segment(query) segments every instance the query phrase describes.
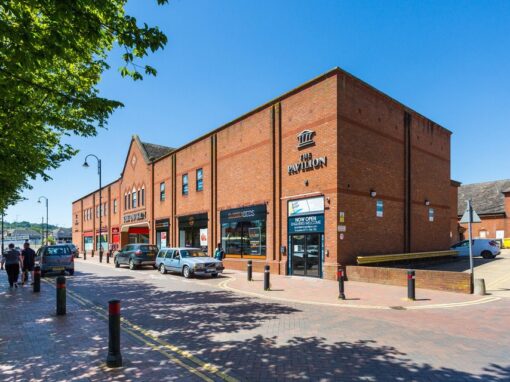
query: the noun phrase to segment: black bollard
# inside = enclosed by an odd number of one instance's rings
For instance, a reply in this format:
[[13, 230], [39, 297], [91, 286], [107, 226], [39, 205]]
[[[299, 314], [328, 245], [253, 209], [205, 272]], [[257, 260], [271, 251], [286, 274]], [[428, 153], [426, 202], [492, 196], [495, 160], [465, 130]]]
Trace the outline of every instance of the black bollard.
[[108, 251], [107, 252], [106, 262], [109, 264], [110, 262], [110, 253], [112, 252]]
[[269, 291], [270, 289], [270, 267], [269, 265], [265, 265], [264, 272], [264, 289], [265, 291]]
[[252, 260], [248, 260], [247, 265], [247, 279], [248, 281], [252, 281]]
[[414, 301], [415, 299], [415, 271], [413, 270], [409, 270], [407, 271], [408, 291], [408, 300]]
[[99, 262], [102, 263], [103, 257], [103, 251], [104, 250], [100, 249], [99, 254]]
[[339, 269], [338, 272], [339, 291], [339, 297], [337, 298], [344, 300], [346, 299], [345, 295], [344, 284], [344, 273], [343, 269]]
[[56, 311], [57, 315], [65, 315], [66, 313], [66, 280], [65, 276], [58, 276], [56, 279]]
[[35, 293], [40, 292], [40, 287], [41, 273], [41, 269], [39, 265], [36, 265], [34, 269], [33, 289], [34, 294]]
[[122, 367], [122, 358], [120, 348], [120, 300], [109, 300], [109, 332], [108, 349], [108, 353], [106, 361], [106, 365], [111, 368], [118, 367]]
[[87, 254], [86, 250], [85, 252], [84, 250], [83, 256], [84, 260], [86, 260]]

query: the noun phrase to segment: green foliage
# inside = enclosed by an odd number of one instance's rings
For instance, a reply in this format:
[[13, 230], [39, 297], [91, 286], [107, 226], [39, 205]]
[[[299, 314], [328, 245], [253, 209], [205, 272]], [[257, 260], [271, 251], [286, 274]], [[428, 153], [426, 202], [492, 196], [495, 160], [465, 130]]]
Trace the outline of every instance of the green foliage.
[[[125, 13], [126, 0], [2, 0], [0, 6], [0, 210], [20, 200], [22, 189], [30, 187], [30, 180], [39, 176], [46, 180], [50, 179], [48, 170], [56, 168], [64, 161], [76, 154], [77, 150], [61, 141], [61, 137], [73, 135], [88, 137], [96, 135], [99, 129], [105, 127], [110, 116], [115, 109], [123, 106], [121, 102], [100, 97], [97, 87], [103, 72], [108, 69], [107, 55], [114, 46], [119, 46], [125, 52], [122, 56], [124, 63], [119, 69], [121, 76], [139, 80], [145, 75], [156, 75], [156, 70], [148, 65], [143, 66], [136, 63], [151, 53], [163, 48], [167, 41], [166, 36], [156, 27], [150, 27], [144, 23], [140, 26], [135, 18]], [[157, 0], [158, 5], [165, 4], [168, 0]]]
[[[46, 229], [46, 224], [36, 223], [32, 223], [27, 221], [15, 222], [9, 222], [5, 221], [4, 224], [4, 229], [18, 229], [16, 228], [25, 229], [31, 229], [38, 232], [41, 232]], [[48, 226], [48, 230], [51, 231], [59, 227], [55, 225], [49, 224]]]

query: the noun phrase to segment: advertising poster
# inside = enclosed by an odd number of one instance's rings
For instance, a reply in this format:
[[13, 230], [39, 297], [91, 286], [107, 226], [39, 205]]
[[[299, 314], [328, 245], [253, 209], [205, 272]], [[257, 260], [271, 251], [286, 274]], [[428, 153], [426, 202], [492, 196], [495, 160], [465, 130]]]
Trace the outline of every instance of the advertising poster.
[[250, 252], [252, 254], [261, 254], [261, 231], [259, 227], [251, 227], [253, 228], [249, 228], [249, 232]]
[[309, 198], [305, 199], [295, 200], [289, 201], [288, 206], [288, 217], [310, 214], [321, 213], [324, 211], [324, 199], [321, 195], [320, 197]]
[[200, 229], [200, 246], [203, 247], [207, 247], [208, 243], [208, 229], [206, 228], [202, 228], [204, 229]]
[[167, 232], [161, 232], [161, 248], [166, 248], [167, 246]]

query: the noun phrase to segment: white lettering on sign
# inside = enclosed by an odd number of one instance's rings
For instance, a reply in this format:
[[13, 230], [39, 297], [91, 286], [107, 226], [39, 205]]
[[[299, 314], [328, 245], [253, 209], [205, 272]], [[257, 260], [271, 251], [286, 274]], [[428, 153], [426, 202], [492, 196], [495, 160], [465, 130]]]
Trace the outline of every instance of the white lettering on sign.
[[311, 153], [310, 153], [300, 155], [300, 162], [288, 165], [288, 174], [290, 175], [297, 174], [301, 172], [309, 171], [321, 168], [327, 166], [327, 158], [326, 156], [315, 158], [313, 158]]

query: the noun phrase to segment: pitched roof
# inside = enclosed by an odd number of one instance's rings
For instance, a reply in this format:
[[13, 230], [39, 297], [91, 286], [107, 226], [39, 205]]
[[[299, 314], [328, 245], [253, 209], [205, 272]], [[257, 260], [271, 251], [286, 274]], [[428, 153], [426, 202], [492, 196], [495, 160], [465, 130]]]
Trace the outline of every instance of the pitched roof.
[[501, 214], [505, 213], [504, 200], [505, 197], [503, 192], [510, 191], [510, 179], [502, 180], [480, 183], [462, 185], [458, 190], [458, 214], [462, 215], [466, 208], [466, 203], [468, 199], [471, 199], [474, 210], [480, 215], [495, 214]]
[[147, 155], [148, 159], [151, 161], [155, 160], [175, 150], [174, 149], [174, 148], [169, 147], [150, 143], [144, 142], [140, 142]]

